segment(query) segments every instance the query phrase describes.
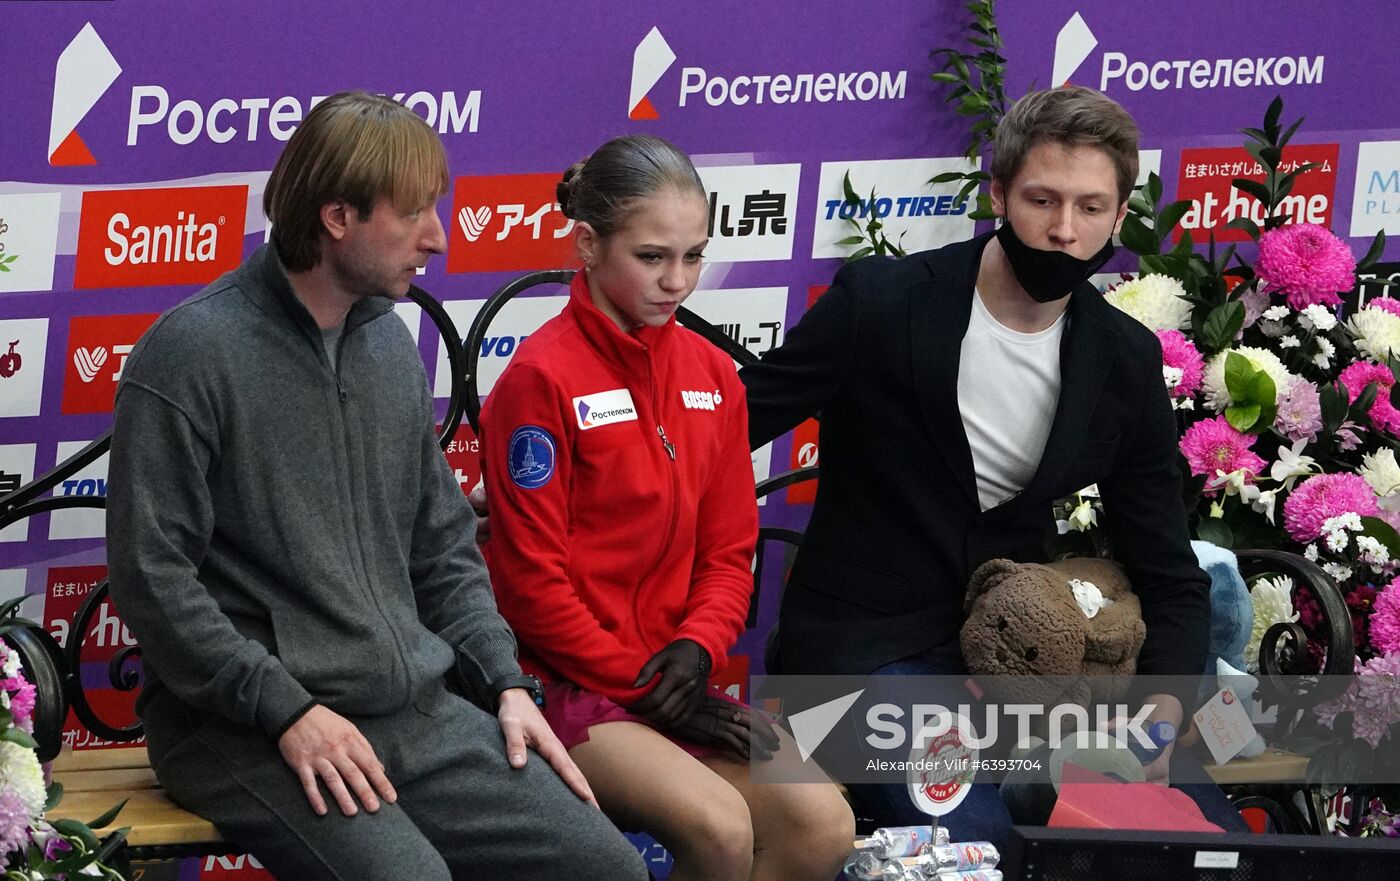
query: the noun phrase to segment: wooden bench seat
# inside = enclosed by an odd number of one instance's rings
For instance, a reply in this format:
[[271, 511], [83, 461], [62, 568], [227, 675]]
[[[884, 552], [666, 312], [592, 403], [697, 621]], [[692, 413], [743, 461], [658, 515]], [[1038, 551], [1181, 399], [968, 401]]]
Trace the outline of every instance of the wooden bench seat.
[[1202, 766], [1216, 783], [1223, 786], [1230, 785], [1285, 783], [1305, 784], [1308, 757], [1269, 746], [1260, 756], [1247, 759], [1234, 759], [1224, 765], [1208, 764]]
[[104, 749], [75, 752], [65, 746], [53, 763], [53, 779], [64, 785], [64, 795], [59, 805], [47, 814], [50, 819], [71, 818], [86, 822], [101, 815], [122, 799], [129, 801], [110, 827], [94, 830], [100, 838], [116, 828], [130, 827], [126, 842], [133, 847], [215, 844], [224, 841], [212, 823], [177, 806], [165, 796], [150, 765], [145, 747]]

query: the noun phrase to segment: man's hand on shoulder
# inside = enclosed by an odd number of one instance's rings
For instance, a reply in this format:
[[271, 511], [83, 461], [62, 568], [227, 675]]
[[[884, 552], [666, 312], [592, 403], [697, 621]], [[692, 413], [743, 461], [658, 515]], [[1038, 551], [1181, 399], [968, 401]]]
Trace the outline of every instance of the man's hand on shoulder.
[[345, 816], [354, 816], [358, 811], [356, 800], [370, 813], [378, 812], [381, 797], [384, 802], [395, 803], [397, 795], [371, 745], [353, 723], [324, 706], [315, 705], [286, 730], [278, 740], [278, 746], [286, 762], [296, 772], [314, 812], [324, 817], [328, 810], [317, 779], [323, 783]]
[[528, 691], [522, 688], [508, 688], [500, 693], [497, 715], [504, 736], [508, 760], [513, 768], [523, 768], [527, 761], [527, 747], [531, 747], [552, 766], [558, 775], [578, 797], [596, 808], [598, 804], [586, 779], [542, 715]]

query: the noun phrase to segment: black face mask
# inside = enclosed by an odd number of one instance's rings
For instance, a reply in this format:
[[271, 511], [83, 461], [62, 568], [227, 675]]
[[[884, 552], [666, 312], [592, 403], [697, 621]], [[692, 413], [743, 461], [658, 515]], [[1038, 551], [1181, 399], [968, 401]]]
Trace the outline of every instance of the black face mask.
[[1096, 272], [1108, 261], [1114, 252], [1111, 237], [1098, 252], [1088, 259], [1077, 258], [1066, 252], [1042, 250], [1030, 247], [1018, 237], [1009, 221], [1004, 219], [996, 234], [1019, 284], [1036, 302], [1047, 303], [1061, 299]]

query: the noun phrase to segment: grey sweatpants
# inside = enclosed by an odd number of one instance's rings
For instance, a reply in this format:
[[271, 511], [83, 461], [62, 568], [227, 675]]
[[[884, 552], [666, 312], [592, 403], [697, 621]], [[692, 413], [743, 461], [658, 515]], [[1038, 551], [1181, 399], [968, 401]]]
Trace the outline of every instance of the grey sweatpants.
[[351, 718], [374, 748], [399, 796], [395, 804], [383, 804], [377, 813], [344, 817], [327, 794], [328, 814], [319, 818], [312, 810], [298, 780], [274, 743], [259, 731], [193, 712], [167, 691], [157, 695], [143, 708], [152, 766], [173, 801], [213, 822], [225, 836], [255, 855], [280, 881], [378, 881], [471, 879], [601, 881], [640, 881], [648, 876], [638, 852], [602, 813], [578, 799], [540, 756], [530, 751], [525, 769], [511, 769], [505, 756], [503, 739], [496, 718], [441, 687], [394, 716]]

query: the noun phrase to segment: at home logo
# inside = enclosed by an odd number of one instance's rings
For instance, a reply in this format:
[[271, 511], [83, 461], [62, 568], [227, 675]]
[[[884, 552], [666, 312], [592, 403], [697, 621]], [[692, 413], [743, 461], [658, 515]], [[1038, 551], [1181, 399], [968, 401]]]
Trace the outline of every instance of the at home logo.
[[247, 185], [229, 186], [97, 191], [84, 192], [79, 229], [74, 288], [95, 288], [206, 283], [237, 266], [242, 257]]
[[654, 119], [660, 118], [648, 96], [650, 91], [675, 61], [677, 57], [658, 29], [654, 26], [637, 46], [634, 53], [629, 101], [629, 118], [633, 120]]
[[95, 158], [77, 131], [78, 125], [121, 73], [122, 69], [91, 24], [87, 23], [59, 56], [56, 66], [48, 154], [49, 164], [56, 166], [96, 165]]
[[1051, 86], [1056, 87], [1067, 85], [1072, 77], [1098, 44], [1098, 40], [1089, 28], [1079, 12], [1075, 12], [1061, 29], [1056, 38]]

